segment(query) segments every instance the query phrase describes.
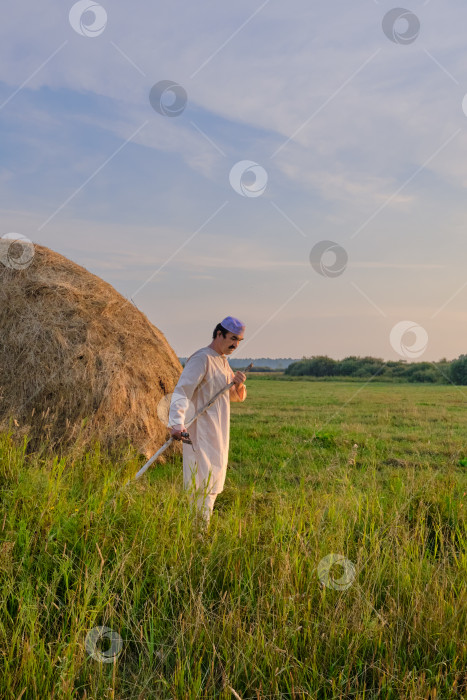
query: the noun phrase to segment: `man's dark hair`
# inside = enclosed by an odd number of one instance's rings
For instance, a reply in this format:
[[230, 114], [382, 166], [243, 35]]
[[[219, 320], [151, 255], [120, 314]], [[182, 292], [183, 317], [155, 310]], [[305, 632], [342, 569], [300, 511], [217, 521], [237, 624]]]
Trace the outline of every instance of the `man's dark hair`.
[[223, 337], [225, 338], [228, 331], [228, 330], [223, 327], [220, 323], [218, 323], [215, 328], [213, 332], [213, 339], [215, 339], [219, 330], [221, 331]]

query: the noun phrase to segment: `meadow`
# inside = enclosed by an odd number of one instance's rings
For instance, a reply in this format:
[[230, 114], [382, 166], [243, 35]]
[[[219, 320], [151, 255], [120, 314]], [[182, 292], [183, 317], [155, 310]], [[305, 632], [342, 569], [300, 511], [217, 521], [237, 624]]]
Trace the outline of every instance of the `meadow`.
[[190, 516], [188, 500], [182, 489], [181, 458], [176, 456], [152, 467], [138, 482], [127, 481], [146, 460], [129, 448], [111, 459], [97, 444], [84, 458], [46, 457], [15, 445], [9, 432], [0, 436], [1, 537], [0, 662], [0, 697], [7, 699], [91, 698], [96, 699], [216, 698], [229, 699], [297, 698], [369, 700], [467, 698], [467, 533], [465, 512], [467, 508], [467, 388], [453, 386], [285, 380], [258, 376], [247, 379], [248, 400], [231, 406], [230, 458], [225, 489], [217, 498], [207, 534]]

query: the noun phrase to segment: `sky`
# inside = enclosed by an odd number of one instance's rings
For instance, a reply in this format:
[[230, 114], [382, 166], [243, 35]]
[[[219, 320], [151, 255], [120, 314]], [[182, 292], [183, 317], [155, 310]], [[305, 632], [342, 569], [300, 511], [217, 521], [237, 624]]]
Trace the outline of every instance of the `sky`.
[[466, 353], [467, 251], [467, 99], [466, 4], [460, 0], [412, 0], [402, 7], [386, 0], [331, 0], [319, 3], [302, 0], [159, 2], [17, 0], [4, 15], [0, 28], [0, 236], [13, 233], [57, 251], [102, 278], [137, 306], [164, 334], [178, 356], [185, 357], [210, 342], [214, 325], [230, 314], [246, 323], [245, 336], [235, 357], [281, 357], [370, 355], [388, 360], [433, 361]]

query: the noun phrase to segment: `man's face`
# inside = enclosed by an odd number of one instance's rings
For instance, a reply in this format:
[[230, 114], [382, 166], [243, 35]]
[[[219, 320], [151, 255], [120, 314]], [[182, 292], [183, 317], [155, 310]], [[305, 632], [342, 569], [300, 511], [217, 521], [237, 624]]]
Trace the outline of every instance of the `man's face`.
[[218, 339], [222, 342], [221, 348], [222, 352], [227, 355], [231, 354], [238, 346], [243, 339], [243, 334], [237, 335], [227, 331], [225, 339], [222, 335], [220, 331], [218, 333]]

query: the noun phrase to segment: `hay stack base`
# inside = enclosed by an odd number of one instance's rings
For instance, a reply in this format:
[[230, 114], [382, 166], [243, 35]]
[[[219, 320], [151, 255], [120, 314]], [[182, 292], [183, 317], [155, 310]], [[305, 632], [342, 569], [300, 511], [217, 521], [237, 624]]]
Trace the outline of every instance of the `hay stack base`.
[[[180, 362], [164, 336], [137, 308], [110, 285], [64, 257], [40, 245], [34, 245], [34, 260], [23, 270], [0, 264], [0, 428], [4, 430], [11, 426], [18, 437], [29, 435], [29, 450], [48, 448], [54, 451], [72, 448], [81, 452], [97, 441], [110, 452], [131, 444], [148, 459], [169, 436], [166, 424], [158, 415], [158, 406], [163, 397], [173, 391], [182, 370]], [[179, 442], [170, 449], [180, 452]]]

